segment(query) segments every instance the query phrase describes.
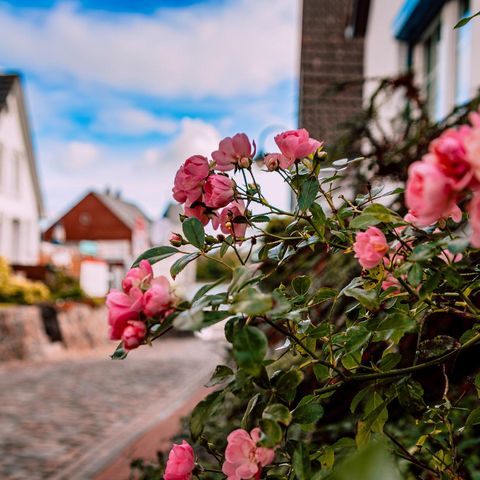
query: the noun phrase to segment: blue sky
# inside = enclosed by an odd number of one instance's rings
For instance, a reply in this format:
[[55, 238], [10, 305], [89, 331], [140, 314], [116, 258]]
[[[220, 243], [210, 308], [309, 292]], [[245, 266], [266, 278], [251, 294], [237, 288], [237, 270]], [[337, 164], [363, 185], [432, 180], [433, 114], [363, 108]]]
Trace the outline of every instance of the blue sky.
[[[299, 1], [295, 0], [177, 0], [154, 1], [88, 0], [73, 2], [49, 0], [0, 1], [0, 30], [5, 41], [0, 43], [0, 70], [19, 71], [23, 74], [31, 117], [41, 179], [49, 217], [54, 217], [89, 188], [121, 190], [124, 196], [136, 201], [152, 216], [158, 216], [169, 199], [174, 172], [186, 157], [196, 153], [209, 155], [222, 137], [241, 131], [256, 139], [267, 127], [291, 128], [296, 126], [299, 42]], [[270, 140], [263, 146], [269, 148], [272, 144]]]

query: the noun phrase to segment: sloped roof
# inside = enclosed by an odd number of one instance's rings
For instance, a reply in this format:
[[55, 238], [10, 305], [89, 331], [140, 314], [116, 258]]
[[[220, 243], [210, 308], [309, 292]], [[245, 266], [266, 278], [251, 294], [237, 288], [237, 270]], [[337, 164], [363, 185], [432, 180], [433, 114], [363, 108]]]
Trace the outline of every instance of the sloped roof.
[[25, 148], [32, 179], [35, 196], [37, 203], [38, 213], [41, 218], [44, 214], [44, 210], [43, 199], [36, 165], [36, 161], [32, 143], [31, 131], [22, 89], [21, 75], [17, 74], [0, 74], [0, 114], [6, 104], [9, 95], [15, 95], [17, 100], [18, 105], [19, 119], [23, 135]]
[[123, 200], [120, 196], [112, 194], [93, 192], [94, 195], [103, 203], [126, 225], [133, 230], [134, 229], [136, 220], [139, 216], [143, 218], [149, 223], [151, 222], [147, 215], [137, 206], [133, 203]]

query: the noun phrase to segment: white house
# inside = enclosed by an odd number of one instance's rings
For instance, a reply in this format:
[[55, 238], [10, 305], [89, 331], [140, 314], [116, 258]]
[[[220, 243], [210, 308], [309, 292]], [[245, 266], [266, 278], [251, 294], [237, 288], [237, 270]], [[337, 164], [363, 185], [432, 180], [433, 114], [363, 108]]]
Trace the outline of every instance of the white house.
[[[480, 0], [355, 0], [354, 9], [352, 35], [364, 37], [364, 76], [368, 78], [393, 76], [411, 69], [415, 74], [416, 83], [422, 87], [431, 117], [436, 120], [442, 119], [457, 105], [461, 105], [476, 95], [480, 87], [480, 17], [476, 17], [467, 25], [458, 29], [453, 29], [460, 19], [480, 11]], [[365, 99], [369, 97], [375, 87], [374, 82], [367, 82], [364, 89]]]
[[27, 113], [22, 91], [21, 78], [17, 75], [0, 75], [0, 255], [6, 258], [11, 264], [30, 265], [35, 265], [38, 261], [40, 238], [40, 231], [39, 220], [43, 213], [43, 206], [32, 143]]

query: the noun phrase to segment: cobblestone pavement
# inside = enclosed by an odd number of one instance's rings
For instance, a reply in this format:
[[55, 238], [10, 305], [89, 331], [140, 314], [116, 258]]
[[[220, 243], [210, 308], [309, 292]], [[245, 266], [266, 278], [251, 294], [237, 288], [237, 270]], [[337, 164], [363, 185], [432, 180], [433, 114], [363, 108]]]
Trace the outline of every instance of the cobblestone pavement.
[[[139, 430], [147, 428], [176, 404], [202, 385], [220, 359], [221, 346], [194, 338], [169, 338], [155, 343], [153, 348], [144, 347], [131, 353], [125, 361], [113, 361], [108, 358], [109, 351], [90, 352], [86, 355], [48, 361], [0, 365], [0, 478], [9, 480], [65, 478], [90, 478], [90, 474], [80, 474], [82, 459], [92, 464], [91, 459], [105, 454], [107, 450], [133, 439]], [[72, 474], [72, 464], [77, 474]]]

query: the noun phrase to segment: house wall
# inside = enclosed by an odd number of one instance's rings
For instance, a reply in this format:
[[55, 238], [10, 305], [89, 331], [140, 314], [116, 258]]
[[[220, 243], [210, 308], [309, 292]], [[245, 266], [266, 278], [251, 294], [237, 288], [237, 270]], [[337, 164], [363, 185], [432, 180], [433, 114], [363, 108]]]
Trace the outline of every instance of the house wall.
[[[345, 31], [352, 6], [352, 0], [303, 0], [303, 6], [300, 81], [299, 126], [308, 129], [312, 137], [327, 141], [327, 145], [335, 143], [342, 130], [339, 125], [348, 120], [361, 109], [362, 99], [362, 86], [363, 38], [346, 39]], [[357, 81], [354, 85], [334, 94], [332, 88], [342, 82]]]
[[[480, 22], [477, 17], [462, 29], [454, 30], [454, 26], [459, 20], [460, 0], [450, 0], [445, 3], [438, 15], [430, 24], [426, 25], [423, 33], [413, 46], [412, 55], [412, 66], [417, 84], [425, 88], [425, 48], [424, 41], [434, 23], [439, 20], [441, 24], [441, 36], [439, 45], [438, 66], [438, 81], [439, 95], [436, 112], [432, 116], [438, 120], [446, 116], [456, 105], [456, 68], [458, 60], [457, 47], [458, 36], [465, 33], [468, 29], [469, 40], [465, 49], [469, 68], [468, 97], [470, 98], [477, 94], [480, 87], [480, 56], [477, 49], [480, 44]], [[389, 76], [404, 72], [407, 68], [407, 44], [394, 38], [392, 24], [405, 0], [371, 0], [368, 25], [365, 40], [365, 64], [364, 73], [367, 78]], [[364, 96], [366, 100], [375, 88], [375, 82], [369, 82], [364, 88]], [[470, 7], [472, 12], [480, 11], [480, 0], [470, 0]], [[392, 115], [395, 110], [390, 104], [382, 113], [386, 117]]]
[[7, 99], [7, 104], [0, 112], [0, 256], [4, 256], [9, 262], [23, 265], [36, 264], [38, 260], [40, 239], [39, 211], [34, 191], [34, 185], [29, 164], [20, 121], [18, 101], [12, 90]]

